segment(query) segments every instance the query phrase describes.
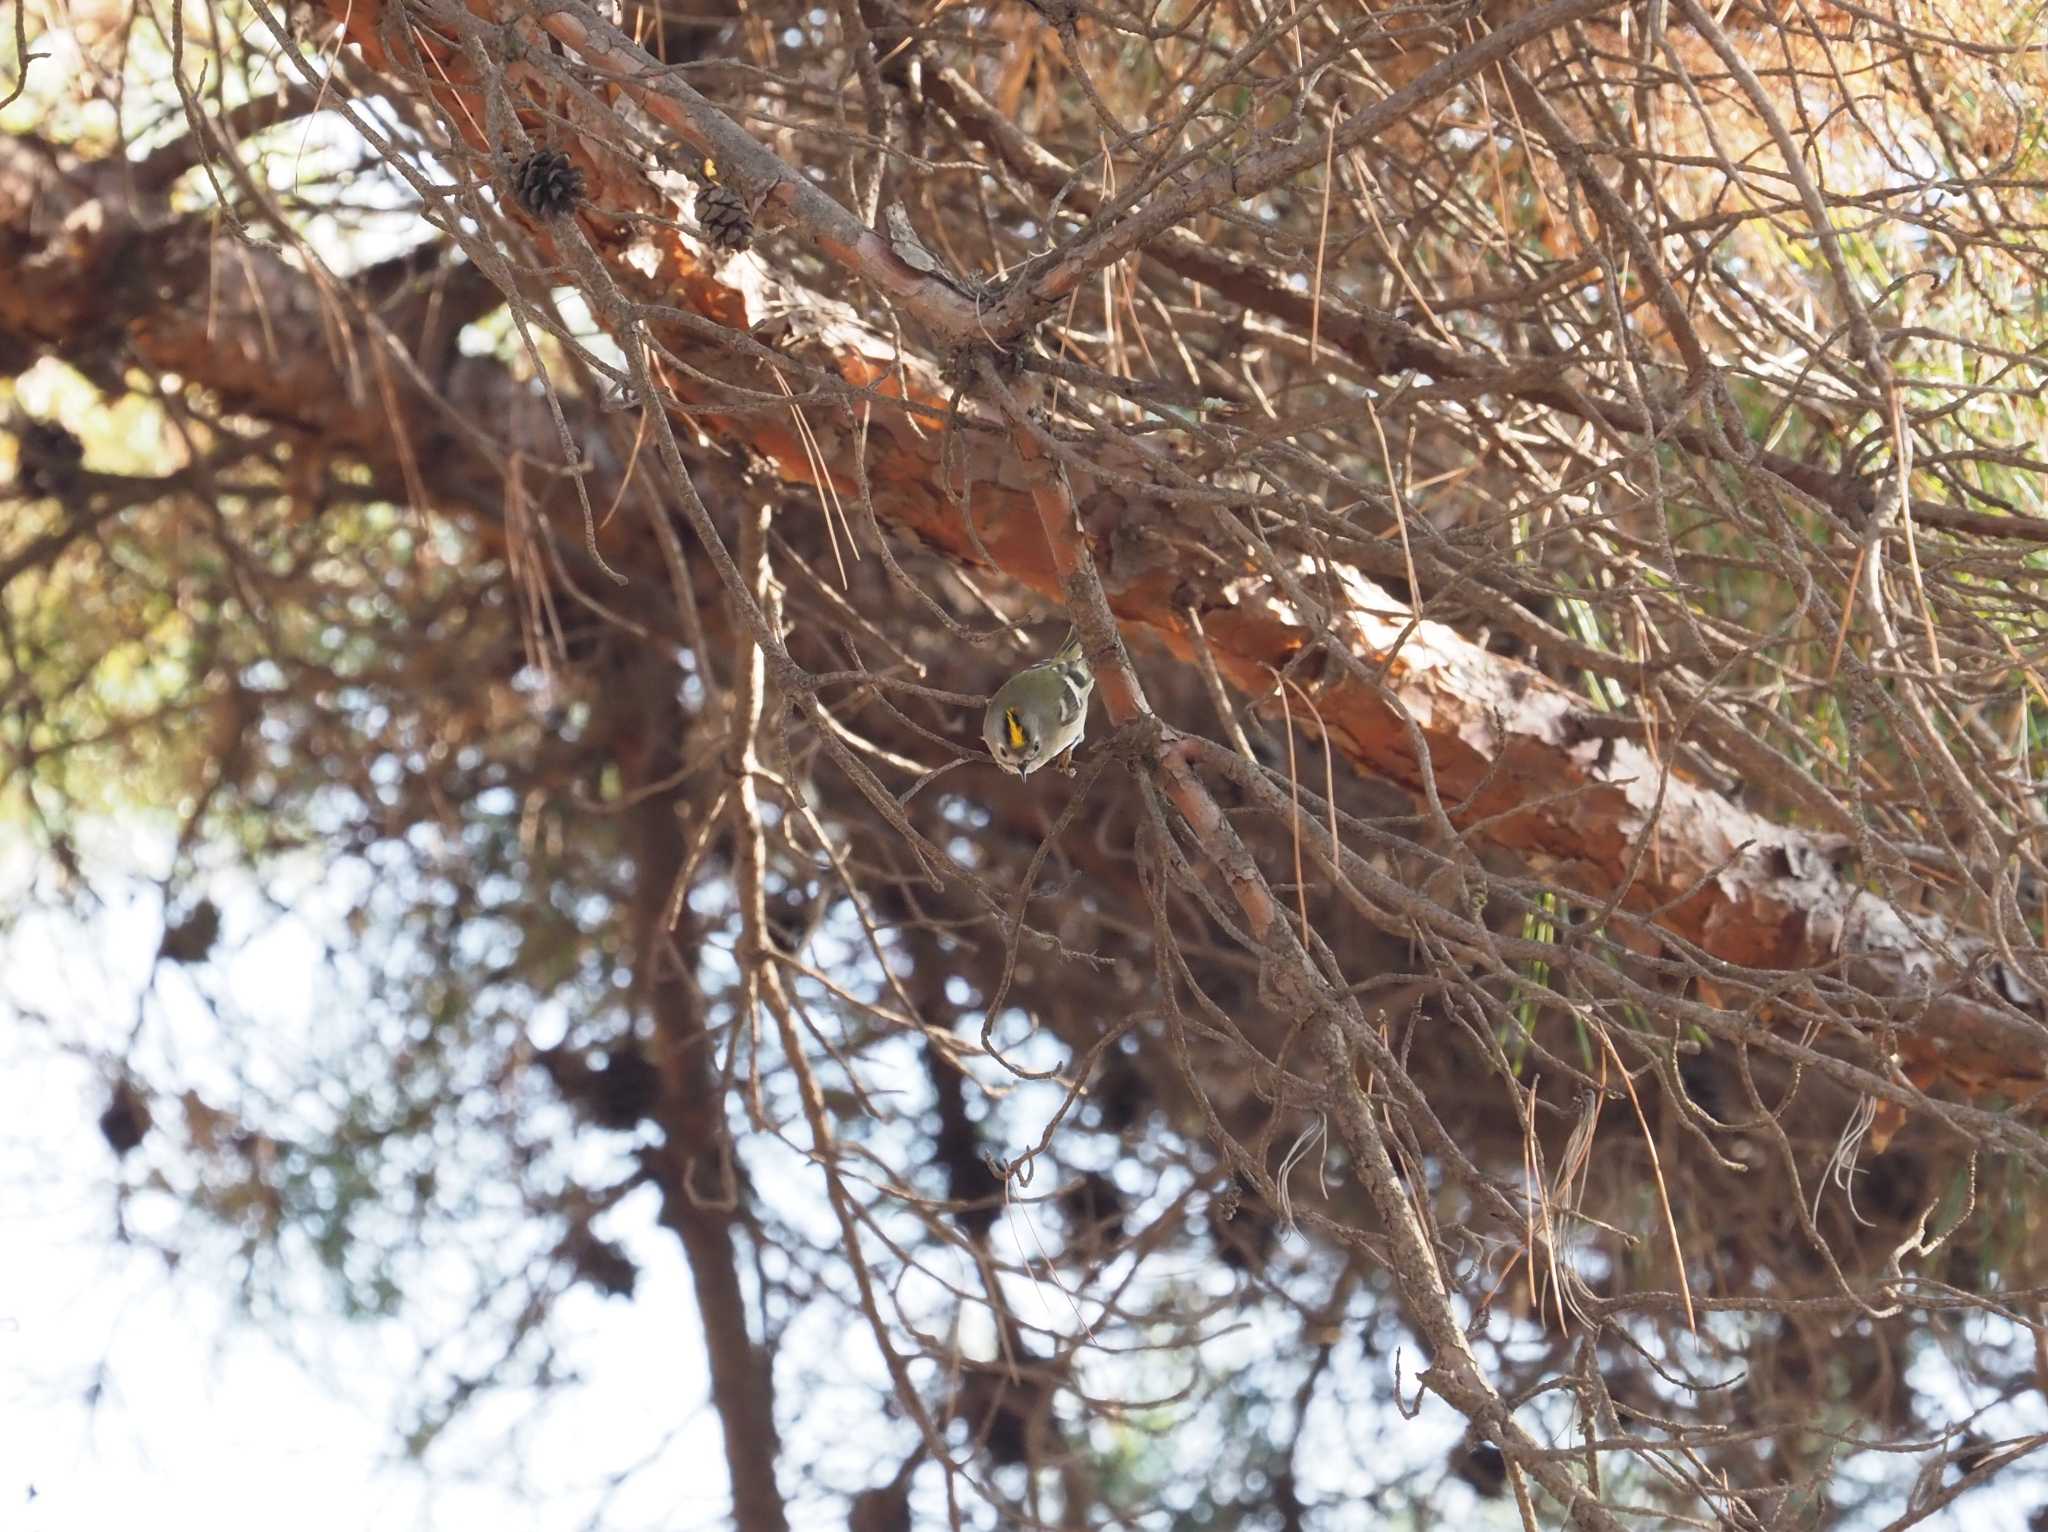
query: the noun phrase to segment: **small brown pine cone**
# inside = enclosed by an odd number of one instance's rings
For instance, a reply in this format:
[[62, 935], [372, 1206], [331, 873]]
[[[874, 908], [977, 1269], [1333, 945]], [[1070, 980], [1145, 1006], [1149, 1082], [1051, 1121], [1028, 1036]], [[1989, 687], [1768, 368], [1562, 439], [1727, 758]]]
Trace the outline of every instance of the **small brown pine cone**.
[[62, 498], [78, 485], [83, 459], [83, 448], [78, 438], [59, 422], [28, 420], [17, 428], [18, 457], [17, 482], [22, 490], [31, 495]]
[[520, 162], [514, 173], [514, 192], [520, 204], [537, 218], [555, 218], [572, 212], [583, 196], [584, 182], [581, 171], [561, 151], [539, 150]]
[[109, 1104], [98, 1119], [98, 1125], [104, 1139], [117, 1157], [124, 1157], [140, 1145], [151, 1126], [152, 1120], [147, 1103], [127, 1081], [120, 1081], [112, 1090]]
[[174, 921], [168, 921], [160, 946], [160, 954], [179, 964], [195, 964], [205, 961], [220, 935], [221, 917], [218, 907], [211, 899], [203, 898]]
[[696, 214], [707, 238], [718, 248], [733, 252], [745, 251], [750, 246], [753, 234], [753, 224], [745, 203], [736, 191], [725, 185], [713, 184], [699, 189], [696, 198]]

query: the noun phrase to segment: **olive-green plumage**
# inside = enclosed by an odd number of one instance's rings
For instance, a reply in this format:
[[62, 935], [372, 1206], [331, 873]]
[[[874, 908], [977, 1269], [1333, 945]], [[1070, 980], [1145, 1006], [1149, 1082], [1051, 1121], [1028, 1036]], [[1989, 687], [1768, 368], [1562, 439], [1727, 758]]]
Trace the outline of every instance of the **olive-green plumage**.
[[991, 698], [984, 721], [984, 740], [997, 764], [1022, 777], [1077, 746], [1085, 730], [1088, 705], [1094, 683], [1091, 669], [1083, 653], [1079, 633], [1074, 631], [1053, 657], [1026, 668], [1010, 678]]

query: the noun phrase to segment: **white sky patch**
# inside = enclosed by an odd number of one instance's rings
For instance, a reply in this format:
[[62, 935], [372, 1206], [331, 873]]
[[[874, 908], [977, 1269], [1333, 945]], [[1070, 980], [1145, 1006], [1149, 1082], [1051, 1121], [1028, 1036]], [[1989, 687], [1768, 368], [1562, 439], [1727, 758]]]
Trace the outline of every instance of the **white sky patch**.
[[[422, 1364], [417, 1316], [349, 1323], [322, 1306], [313, 1283], [289, 1320], [261, 1327], [237, 1309], [229, 1270], [213, 1242], [171, 1268], [149, 1242], [194, 1225], [175, 1221], [174, 1158], [151, 1141], [118, 1163], [96, 1127], [161, 929], [153, 891], [116, 875], [94, 881], [106, 905], [85, 925], [33, 910], [0, 937], [0, 1527], [12, 1532], [94, 1532], [129, 1525], [174, 1532], [289, 1525], [296, 1532], [360, 1532], [364, 1527], [490, 1527], [495, 1532], [572, 1528], [601, 1513], [607, 1530], [720, 1528], [729, 1514], [718, 1420], [709, 1407], [690, 1275], [672, 1238], [655, 1226], [652, 1195], [631, 1197], [601, 1226], [641, 1267], [636, 1302], [611, 1301], [579, 1289], [557, 1301], [558, 1367], [578, 1380], [546, 1395], [515, 1389], [487, 1397], [436, 1441], [423, 1470], [399, 1451], [408, 1408], [420, 1399]], [[262, 1021], [277, 1057], [330, 1045], [314, 923], [346, 896], [311, 885], [291, 917], [260, 906], [248, 884], [209, 887], [225, 916], [218, 954], [235, 1008]], [[176, 1054], [175, 1079], [224, 1091], [239, 1062], [220, 1055], [221, 1030], [185, 970], [164, 963], [146, 1000], [145, 1048]], [[168, 856], [169, 840], [129, 828], [85, 863], [143, 878]], [[18, 908], [38, 869], [21, 846], [0, 850], [0, 893]], [[133, 1244], [118, 1241], [116, 1190], [128, 1183]], [[152, 1105], [176, 1127], [176, 1101]]]

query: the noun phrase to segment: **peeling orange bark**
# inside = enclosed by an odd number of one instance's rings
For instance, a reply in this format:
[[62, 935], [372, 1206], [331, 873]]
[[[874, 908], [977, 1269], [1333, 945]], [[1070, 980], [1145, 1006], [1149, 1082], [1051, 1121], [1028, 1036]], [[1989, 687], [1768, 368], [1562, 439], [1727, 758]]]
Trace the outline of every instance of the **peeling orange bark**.
[[[1128, 579], [1115, 579], [1115, 534], [1201, 536], [1184, 510], [1076, 472], [1073, 489], [1126, 639], [1148, 638], [1182, 661], [1193, 657], [1192, 606], [1225, 680], [1277, 715], [1273, 675], [1308, 648], [1325, 654], [1305, 680], [1335, 747], [1360, 770], [1416, 791], [1432, 780], [1453, 820], [1476, 837], [1523, 854], [1587, 900], [1613, 897], [1714, 959], [1752, 970], [1832, 970], [1877, 996], [1925, 1003], [1899, 1044], [1905, 1072], [1973, 1091], [2032, 1089], [2048, 1061], [2040, 1021], [1965, 985], [1941, 952], [1982, 948], [1938, 921], [1901, 912], [1843, 877], [1823, 840], [1777, 825], [1670, 771], [1636, 742], [1593, 736], [1585, 702], [1540, 674], [1413, 615], [1359, 571], [1337, 567], [1338, 591], [1322, 588], [1329, 565], [1284, 572], [1339, 613], [1327, 632], [1304, 620], [1284, 581], [1248, 567], [1223, 574], [1182, 557]], [[810, 408], [807, 418], [839, 493], [855, 494], [854, 452], [867, 451], [866, 477], [885, 528], [951, 560], [992, 570], [1014, 586], [1057, 601], [1061, 583], [1031, 495], [1032, 476], [1002, 430], [973, 433], [957, 457], [973, 480], [964, 505], [942, 466], [948, 396], [926, 364], [896, 358], [889, 342], [773, 275], [774, 253], [717, 267], [672, 232], [651, 238], [616, 217], [586, 208], [576, 218], [628, 299], [685, 308], [737, 329], [768, 309], [796, 314], [796, 344], [872, 395], [864, 438], [860, 408]], [[220, 284], [216, 306], [162, 307], [130, 337], [153, 365], [203, 383], [257, 413], [284, 418], [320, 394], [299, 374], [316, 365], [327, 377], [325, 432], [376, 460], [394, 447], [374, 388], [335, 404], [325, 312], [304, 278], [261, 252], [239, 247], [250, 280]], [[104, 267], [114, 230], [63, 226], [70, 273], [15, 270], [23, 240], [0, 241], [0, 326], [54, 341], [91, 323], [90, 306], [61, 301], [76, 272]], [[814, 480], [813, 459], [787, 419], [719, 413], [716, 383], [669, 378], [692, 417], [755, 449], [792, 483]], [[577, 150], [606, 209], [676, 212], [642, 168], [608, 151]], [[760, 365], [672, 326], [663, 342], [709, 377], [764, 386]], [[371, 63], [382, 64], [382, 6], [357, 0], [335, 11]], [[29, 238], [28, 199], [10, 197], [0, 165], [0, 236]], [[262, 336], [296, 324], [291, 370], [272, 366]], [[451, 510], [486, 509], [479, 492], [438, 478]], [[437, 54], [452, 99], [464, 96], [458, 52]], [[651, 245], [659, 258], [650, 274], [628, 256]], [[1124, 476], [1142, 473], [1136, 459], [1113, 465]]]

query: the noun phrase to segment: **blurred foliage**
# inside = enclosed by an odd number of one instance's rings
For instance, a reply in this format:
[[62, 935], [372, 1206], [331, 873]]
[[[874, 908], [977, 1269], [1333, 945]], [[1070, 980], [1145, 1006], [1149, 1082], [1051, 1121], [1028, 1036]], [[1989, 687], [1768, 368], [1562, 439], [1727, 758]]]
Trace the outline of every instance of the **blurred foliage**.
[[[801, 227], [721, 266], [696, 242], [679, 176], [643, 211], [654, 128], [620, 84], [559, 43], [474, 32], [433, 67], [487, 67], [491, 89], [454, 97], [417, 59], [376, 67], [324, 12], [290, 12], [292, 36], [338, 72], [317, 100], [282, 60], [264, 4], [169, 16], [111, 3], [28, 8], [35, 62], [0, 122], [0, 284], [48, 269], [55, 232], [135, 220], [151, 290], [90, 293], [95, 325], [0, 309], [0, 475], [0, 823], [46, 860], [7, 916], [149, 914], [133, 1018], [55, 1021], [110, 1082], [94, 1120], [120, 1171], [122, 1235], [227, 1278], [263, 1323], [309, 1307], [418, 1325], [427, 1357], [397, 1439], [421, 1460], [492, 1396], [560, 1389], [575, 1292], [646, 1303], [636, 1206], [689, 1261], [738, 1524], [1306, 1528], [1518, 1523], [1529, 1467], [1438, 1403], [1407, 1421], [1427, 1354], [1388, 1269], [1386, 1224], [1307, 1082], [1317, 1066], [1188, 838], [1149, 837], [1145, 793], [1116, 769], [1011, 783], [978, 758], [976, 698], [1058, 634], [1013, 582], [875, 529], [940, 493], [876, 445], [870, 507], [819, 495], [802, 436], [821, 460], [906, 418], [822, 385], [883, 357], [940, 400], [949, 360]], [[1230, 292], [1165, 245], [1080, 282], [1037, 350], [1074, 369], [1045, 415], [1064, 449], [1183, 492], [1164, 535], [1108, 555], [1245, 580], [1287, 557], [1366, 561], [1399, 597], [1490, 652], [1522, 688], [1540, 671], [1746, 809], [1855, 842], [1854, 882], [1908, 908], [1995, 930], [2016, 985], [2041, 974], [2038, 755], [2044, 718], [2042, 278], [2048, 166], [2040, 7], [1719, 6], [1716, 31], [1763, 78], [1761, 106], [1679, 4], [1589, 14], [1433, 100], [1364, 142], [1335, 147], [1349, 115], [1529, 8], [1298, 11], [1197, 0], [1165, 7], [618, 8], [605, 14], [845, 208], [894, 201], [951, 269], [986, 280], [1284, 144], [1326, 144], [1310, 169], [1179, 220]], [[1361, 1075], [1481, 1367], [1532, 1434], [1598, 1466], [1598, 1503], [1652, 1525], [1898, 1527], [1941, 1513], [1967, 1442], [2040, 1430], [2037, 1081], [1928, 1095], [1880, 1129], [1857, 1082], [1915, 1022], [1835, 973], [1753, 974], [1797, 1048], [1729, 1044], [1683, 1018], [1727, 971], [1692, 951], [1634, 946], [1554, 865], [1443, 845], [1407, 797], [1340, 766], [1331, 781], [1352, 850], [1522, 954], [1462, 953], [1296, 866], [1297, 824], [1246, 790], [1224, 810], [1352, 990], [1422, 980], [1374, 1022], [1400, 1069]], [[578, 248], [507, 214], [477, 132], [500, 134], [516, 86], [522, 132], [590, 163], [578, 240], [630, 226], [684, 250], [667, 345], [678, 465], [604, 373], [624, 354]], [[1267, 781], [1320, 793], [1320, 754], [1155, 645], [1133, 659], [1159, 716], [1243, 748]], [[829, 702], [829, 732], [762, 680], [738, 577]], [[1888, 536], [1876, 612], [1856, 541], [1906, 450], [1915, 543]], [[1775, 114], [1825, 202], [1824, 229], [1897, 387], [1888, 393], [1771, 130]], [[736, 571], [646, 531], [698, 497]], [[2009, 1506], [2045, 1503], [2031, 1460], [1970, 1451]], [[468, 22], [424, 4], [386, 6], [391, 38], [454, 40]], [[311, 976], [311, 1019], [287, 1027], [277, 935]], [[1671, 1003], [1587, 999], [1586, 956]], [[1002, 438], [971, 396], [947, 427], [963, 458]], [[831, 757], [827, 731], [885, 776], [887, 808]], [[207, 336], [181, 371], [151, 349], [184, 323]], [[933, 879], [903, 825], [956, 858]], [[1592, 206], [1577, 153], [1629, 218]], [[1432, 365], [1375, 361], [1394, 334]], [[1315, 293], [1315, 340], [1282, 304]], [[1083, 509], [1109, 527], [1121, 479]]]

